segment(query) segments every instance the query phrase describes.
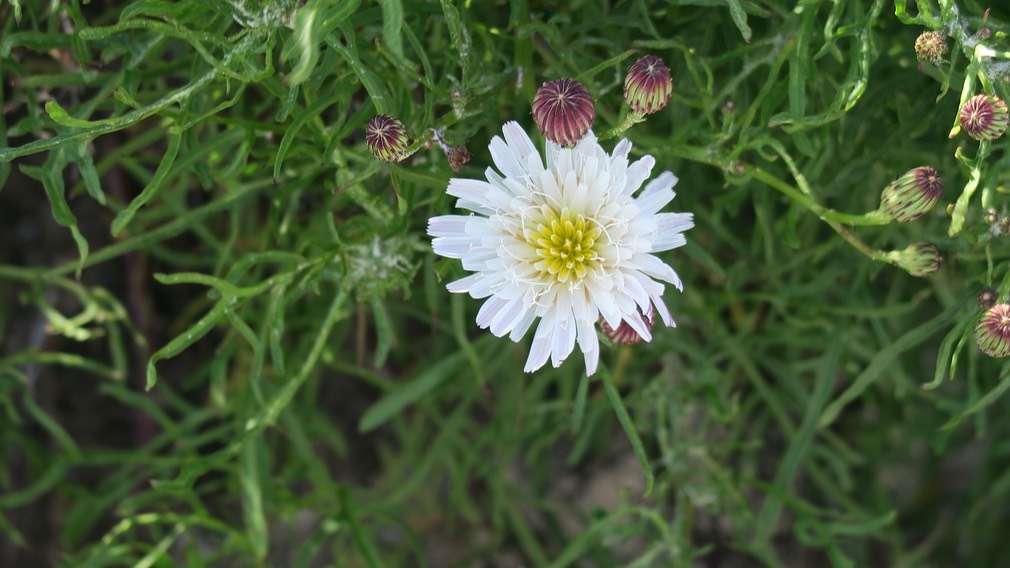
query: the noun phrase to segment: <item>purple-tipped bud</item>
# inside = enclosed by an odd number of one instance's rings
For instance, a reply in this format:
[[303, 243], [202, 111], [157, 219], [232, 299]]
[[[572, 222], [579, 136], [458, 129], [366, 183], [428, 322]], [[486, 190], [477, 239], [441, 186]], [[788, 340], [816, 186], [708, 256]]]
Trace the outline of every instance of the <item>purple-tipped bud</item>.
[[935, 169], [927, 166], [922, 166], [910, 170], [897, 179], [888, 184], [882, 192], [880, 209], [899, 222], [905, 223], [918, 219], [934, 208], [943, 193], [943, 181]]
[[532, 116], [540, 132], [550, 141], [563, 146], [572, 146], [584, 137], [592, 125], [595, 117], [595, 105], [586, 88], [581, 84], [571, 79], [560, 79], [545, 83], [536, 93], [532, 107]]
[[974, 331], [975, 340], [981, 351], [992, 357], [999, 358], [1010, 356], [1010, 304], [997, 304], [988, 309], [976, 325]]
[[925, 31], [919, 36], [915, 42], [915, 52], [918, 60], [929, 62], [936, 66], [939, 66], [947, 52], [947, 46], [941, 34], [934, 31]]
[[918, 242], [912, 244], [902, 251], [892, 251], [885, 254], [887, 260], [893, 264], [903, 269], [912, 276], [921, 277], [935, 273], [941, 268], [942, 257], [937, 246], [927, 242]]
[[644, 115], [653, 114], [667, 105], [672, 91], [672, 82], [669, 68], [665, 64], [662, 59], [654, 55], [645, 55], [630, 67], [624, 83], [624, 98], [632, 109], [637, 113]]
[[996, 303], [998, 296], [996, 290], [988, 287], [984, 287], [978, 292], [977, 299], [978, 304], [981, 309], [987, 310], [993, 307]]
[[[607, 339], [616, 344], [625, 345], [640, 343], [643, 339], [628, 323], [622, 320], [617, 329], [610, 327], [602, 317], [600, 323], [602, 333]], [[643, 316], [642, 319], [647, 329], [651, 331], [654, 323], [654, 313], [651, 303], [647, 311]], [[641, 315], [641, 310], [638, 311]]]
[[447, 155], [448, 163], [454, 172], [459, 172], [464, 165], [469, 162], [471, 155], [465, 146], [460, 145], [452, 148]]
[[993, 141], [1003, 135], [1010, 123], [1010, 114], [1006, 103], [1001, 99], [995, 96], [983, 94], [974, 96], [964, 103], [961, 109], [959, 117], [961, 128], [973, 138], [979, 140]]
[[403, 123], [397, 119], [384, 114], [377, 116], [370, 120], [366, 128], [366, 143], [373, 156], [380, 160], [388, 162], [397, 162], [406, 157], [410, 141]]

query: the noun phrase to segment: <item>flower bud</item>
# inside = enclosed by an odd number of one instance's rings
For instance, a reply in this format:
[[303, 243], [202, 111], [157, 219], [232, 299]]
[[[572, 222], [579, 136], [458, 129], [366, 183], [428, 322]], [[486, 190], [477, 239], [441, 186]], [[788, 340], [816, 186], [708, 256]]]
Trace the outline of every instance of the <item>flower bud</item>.
[[377, 116], [370, 120], [366, 128], [366, 143], [373, 156], [380, 160], [388, 162], [397, 162], [406, 157], [410, 141], [403, 123], [397, 119], [384, 114]]
[[471, 156], [465, 145], [460, 145], [452, 148], [447, 155], [448, 163], [454, 172], [459, 172], [464, 165], [469, 162]]
[[532, 116], [540, 132], [550, 141], [563, 146], [572, 146], [584, 137], [592, 125], [595, 117], [595, 105], [586, 88], [581, 84], [571, 79], [560, 79], [545, 83], [536, 93], [532, 106]]
[[904, 270], [913, 276], [920, 277], [936, 273], [941, 267], [942, 257], [937, 246], [927, 242], [919, 242], [912, 244], [902, 251], [892, 251], [885, 254], [888, 261]]
[[915, 40], [915, 53], [919, 61], [926, 61], [936, 66], [940, 65], [944, 56], [947, 52], [947, 46], [941, 34], [934, 31], [925, 31]]
[[974, 331], [975, 340], [982, 352], [992, 357], [999, 358], [1010, 356], [1010, 304], [997, 304], [988, 309], [976, 325]]
[[931, 211], [941, 197], [943, 190], [943, 182], [936, 170], [927, 166], [922, 166], [908, 171], [900, 177], [887, 185], [882, 192], [880, 209], [899, 222], [906, 223], [919, 218]]
[[672, 82], [669, 69], [660, 58], [654, 55], [645, 55], [630, 67], [624, 83], [624, 98], [632, 109], [637, 113], [644, 115], [652, 114], [663, 108], [668, 103], [672, 90]]
[[[600, 321], [601, 331], [606, 338], [612, 342], [619, 345], [627, 345], [639, 343], [644, 340], [626, 321], [622, 321], [616, 329], [610, 327], [601, 316]], [[642, 314], [640, 308], [638, 313], [644, 315], [642, 319], [647, 329], [651, 331], [654, 323], [654, 313], [651, 303], [646, 313]]]
[[981, 309], [987, 310], [993, 307], [996, 303], [998, 296], [996, 290], [988, 287], [984, 287], [978, 292], [977, 299], [978, 304]]
[[1001, 99], [995, 96], [983, 94], [974, 96], [964, 103], [961, 109], [959, 117], [961, 128], [973, 138], [979, 140], [993, 141], [1002, 136], [1010, 122], [1010, 114], [1006, 103]]

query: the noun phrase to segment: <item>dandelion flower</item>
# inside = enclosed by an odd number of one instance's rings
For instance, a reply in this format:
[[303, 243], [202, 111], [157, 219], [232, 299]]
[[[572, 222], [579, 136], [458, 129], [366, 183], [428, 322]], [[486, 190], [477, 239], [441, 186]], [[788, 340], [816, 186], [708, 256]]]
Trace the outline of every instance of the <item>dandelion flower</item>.
[[447, 285], [448, 291], [486, 300], [477, 314], [477, 325], [518, 342], [538, 319], [525, 371], [534, 372], [549, 361], [557, 368], [579, 344], [589, 375], [597, 370], [600, 350], [595, 325], [599, 319], [612, 330], [626, 326], [649, 342], [654, 311], [667, 327], [675, 325], [662, 297], [666, 282], [682, 290], [682, 283], [675, 271], [654, 254], [685, 245], [684, 232], [694, 226], [692, 213], [660, 213], [673, 198], [677, 178], [670, 172], [661, 173], [640, 190], [656, 162], [650, 155], [629, 164], [630, 142], [622, 140], [610, 155], [604, 151], [591, 131], [571, 149], [547, 141], [546, 164], [528, 136], [516, 122], [508, 122], [503, 127], [504, 139], [496, 136], [488, 147], [499, 172], [488, 167], [485, 180], [451, 178], [446, 192], [458, 198], [457, 206], [474, 212], [469, 215], [448, 215], [431, 218], [428, 229], [434, 251], [444, 257], [460, 259], [464, 269], [474, 273]]

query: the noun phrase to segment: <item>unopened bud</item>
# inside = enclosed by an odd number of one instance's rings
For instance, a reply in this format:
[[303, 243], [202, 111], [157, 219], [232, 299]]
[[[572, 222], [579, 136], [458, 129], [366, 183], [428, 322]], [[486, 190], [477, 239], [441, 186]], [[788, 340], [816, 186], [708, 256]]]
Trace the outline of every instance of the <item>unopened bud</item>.
[[1010, 121], [1010, 114], [1006, 103], [998, 97], [985, 94], [980, 94], [974, 96], [965, 102], [961, 109], [959, 117], [961, 128], [973, 138], [979, 140], [993, 141], [1003, 135]]
[[999, 358], [1010, 356], [1010, 304], [997, 304], [988, 309], [976, 325], [974, 331], [975, 340], [982, 352], [992, 357]]
[[663, 108], [668, 102], [672, 92], [672, 82], [669, 69], [661, 59], [654, 55], [645, 55], [630, 67], [624, 83], [624, 98], [632, 109], [637, 113], [644, 115], [652, 114]]
[[471, 155], [465, 146], [461, 145], [452, 148], [447, 155], [448, 163], [454, 172], [459, 172], [464, 165], [469, 162]]
[[921, 277], [935, 273], [939, 270], [942, 262], [942, 257], [937, 246], [927, 242], [919, 242], [912, 244], [902, 251], [893, 251], [886, 253], [887, 260], [893, 264], [903, 269], [912, 276]]
[[941, 34], [934, 31], [925, 31], [915, 40], [915, 52], [918, 60], [922, 61], [926, 61], [936, 66], [940, 65], [944, 56], [947, 52], [947, 46]]
[[535, 123], [542, 134], [550, 141], [563, 146], [572, 146], [584, 137], [592, 125], [595, 117], [595, 105], [586, 88], [581, 84], [571, 79], [560, 79], [545, 83], [536, 93], [532, 106], [532, 115]]
[[978, 304], [981, 309], [987, 310], [993, 307], [996, 303], [998, 296], [996, 290], [988, 287], [984, 287], [978, 292], [977, 299]]
[[900, 177], [887, 185], [882, 192], [880, 209], [899, 222], [906, 223], [921, 217], [932, 210], [942, 195], [943, 189], [943, 182], [936, 170], [927, 166], [922, 166], [908, 171]]
[[370, 120], [366, 128], [366, 143], [373, 156], [380, 160], [388, 162], [397, 162], [406, 157], [410, 141], [403, 123], [397, 119], [384, 114], [377, 116]]
[[[617, 329], [610, 327], [603, 318], [600, 318], [600, 324], [602, 333], [607, 339], [616, 344], [625, 345], [640, 343], [644, 340], [626, 321], [622, 320]], [[648, 330], [652, 329], [654, 321], [654, 313], [651, 303], [646, 313], [642, 314], [640, 308], [638, 312], [642, 316], [642, 320]]]

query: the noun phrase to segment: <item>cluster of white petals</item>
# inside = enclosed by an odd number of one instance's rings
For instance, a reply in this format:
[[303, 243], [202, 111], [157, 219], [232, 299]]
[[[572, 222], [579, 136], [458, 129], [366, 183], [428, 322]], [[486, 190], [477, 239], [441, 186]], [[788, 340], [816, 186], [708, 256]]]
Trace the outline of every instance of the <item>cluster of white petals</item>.
[[446, 192], [458, 198], [457, 207], [474, 212], [469, 215], [447, 215], [430, 218], [428, 231], [436, 254], [461, 260], [464, 270], [474, 273], [447, 285], [448, 290], [486, 300], [477, 314], [477, 325], [518, 342], [539, 318], [525, 370], [530, 373], [550, 361], [557, 368], [579, 344], [590, 376], [596, 371], [600, 354], [595, 324], [601, 319], [614, 330], [624, 323], [647, 341], [651, 340], [651, 324], [642, 315], [656, 312], [668, 327], [675, 324], [662, 300], [665, 282], [683, 290], [679, 276], [654, 254], [686, 244], [683, 233], [694, 225], [691, 213], [660, 213], [673, 198], [677, 179], [671, 172], [664, 172], [639, 189], [650, 176], [655, 160], [647, 155], [629, 165], [630, 142], [622, 140], [610, 155], [604, 151], [591, 131], [571, 149], [547, 142], [546, 165], [529, 137], [516, 122], [508, 122], [503, 126], [504, 139], [495, 136], [488, 147], [500, 174], [488, 167], [485, 180], [451, 178]]

